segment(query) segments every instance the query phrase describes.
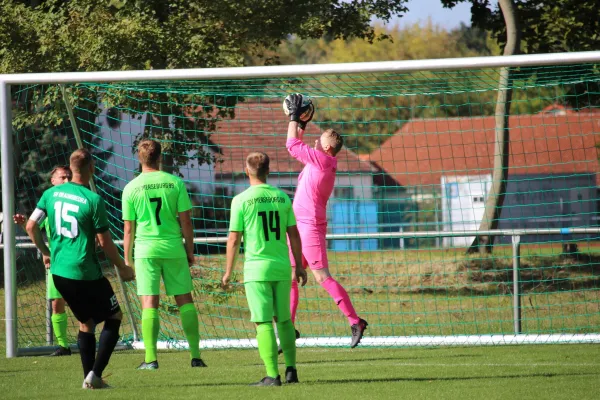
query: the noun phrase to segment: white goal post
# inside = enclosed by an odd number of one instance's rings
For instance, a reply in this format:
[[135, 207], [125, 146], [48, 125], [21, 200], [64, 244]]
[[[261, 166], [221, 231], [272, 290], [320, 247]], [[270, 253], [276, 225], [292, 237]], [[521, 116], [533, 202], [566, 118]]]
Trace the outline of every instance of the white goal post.
[[[11, 109], [11, 85], [24, 84], [59, 84], [64, 83], [187, 80], [287, 77], [371, 73], [429, 71], [486, 68], [561, 65], [579, 63], [600, 63], [600, 51], [588, 52], [442, 59], [336, 64], [193, 69], [90, 72], [18, 74], [0, 75], [0, 135], [2, 179], [2, 209], [5, 219], [3, 230], [6, 343], [6, 357], [18, 357], [17, 338], [17, 307], [15, 226], [10, 222], [10, 218], [15, 212], [14, 154]], [[519, 314], [518, 293], [515, 293], [515, 335], [490, 335], [476, 340], [469, 336], [435, 337], [367, 337], [362, 344], [370, 346], [405, 345], [437, 345], [446, 344], [455, 345], [492, 344], [586, 342], [600, 343], [600, 334], [536, 335], [520, 335], [517, 328]], [[545, 233], [538, 230], [489, 231], [484, 234], [518, 237], [531, 234], [549, 234], [600, 233], [600, 228], [582, 228], [570, 230], [549, 230]], [[464, 236], [480, 235], [485, 232], [432, 232], [378, 233], [377, 238]], [[319, 341], [308, 338], [300, 340], [299, 344], [308, 346], [325, 345], [337, 345], [342, 338], [323, 338]], [[209, 342], [204, 345], [217, 348], [226, 346], [241, 347], [254, 346], [251, 340], [230, 341], [225, 339], [223, 343]], [[360, 239], [375, 236], [366, 234], [329, 235], [330, 240], [353, 238]], [[514, 267], [518, 272], [518, 256]], [[140, 348], [139, 342], [132, 347]], [[202, 244], [205, 239], [197, 239]]]

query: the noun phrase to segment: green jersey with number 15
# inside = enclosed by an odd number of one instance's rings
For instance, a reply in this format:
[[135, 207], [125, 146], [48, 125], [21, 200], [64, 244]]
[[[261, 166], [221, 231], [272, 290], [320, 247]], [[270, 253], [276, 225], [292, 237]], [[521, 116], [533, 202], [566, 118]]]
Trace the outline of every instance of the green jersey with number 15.
[[190, 210], [192, 206], [185, 184], [180, 178], [165, 172], [158, 171], [142, 173], [125, 186], [122, 197], [122, 218], [126, 221], [135, 221], [135, 235], [134, 258], [185, 258], [186, 256], [180, 225], [177, 218], [178, 213]]
[[39, 219], [40, 215], [46, 215], [49, 245], [51, 249], [51, 265], [50, 272], [54, 275], [66, 278], [80, 280], [94, 280], [102, 278], [102, 274], [95, 247], [95, 234], [107, 231], [109, 227], [104, 200], [98, 195], [82, 185], [70, 182], [46, 190], [37, 204], [37, 208], [30, 219]]

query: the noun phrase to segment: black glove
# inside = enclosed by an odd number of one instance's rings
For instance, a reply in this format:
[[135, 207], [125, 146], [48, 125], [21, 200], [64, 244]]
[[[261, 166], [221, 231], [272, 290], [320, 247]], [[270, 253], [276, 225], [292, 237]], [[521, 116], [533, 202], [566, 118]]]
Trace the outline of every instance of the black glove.
[[308, 118], [305, 120], [301, 120], [299, 121], [299, 125], [300, 129], [305, 130], [307, 125], [313, 118], [315, 110], [314, 104], [312, 104], [312, 101], [311, 101], [308, 106], [309, 108], [309, 113], [310, 111]]
[[303, 113], [307, 111], [310, 105], [306, 105], [304, 108], [302, 105], [303, 96], [295, 93], [288, 96], [285, 100], [289, 113], [290, 121], [294, 121], [298, 122], [300, 121], [300, 117]]

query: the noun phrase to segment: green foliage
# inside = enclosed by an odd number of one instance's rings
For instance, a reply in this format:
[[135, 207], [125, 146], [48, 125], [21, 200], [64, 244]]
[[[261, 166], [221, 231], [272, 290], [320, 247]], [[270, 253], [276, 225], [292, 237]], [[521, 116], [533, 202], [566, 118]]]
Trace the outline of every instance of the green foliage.
[[[519, 22], [521, 39], [521, 52], [528, 54], [551, 53], [600, 50], [600, 1], [558, 0], [554, 1], [536, 0], [513, 0], [516, 7], [517, 18]], [[451, 7], [462, 2], [470, 2], [472, 6], [472, 20], [473, 26], [490, 31], [502, 48], [506, 42], [506, 28], [501, 10], [497, 7], [493, 7], [488, 0], [441, 0], [445, 7]], [[600, 84], [588, 84], [574, 85], [564, 93], [563, 102], [576, 109], [600, 106]], [[535, 76], [541, 68], [520, 68], [521, 71]], [[596, 74], [600, 73], [595, 65], [589, 65], [587, 72]]]
[[290, 35], [313, 38], [325, 36], [335, 39], [364, 38], [369, 41], [385, 37], [385, 32], [376, 32], [370, 22], [373, 17], [385, 21], [406, 11], [405, 0], [370, 0], [364, 1], [300, 0], [292, 2], [276, 0], [223, 0], [219, 1], [163, 0], [136, 1], [132, 0], [47, 0], [35, 8], [14, 0], [8, 0], [0, 3], [0, 72], [80, 71], [237, 66], [243, 65], [243, 54], [254, 49], [273, 48]]
[[[63, 0], [31, 1], [6, 0], [0, 3], [0, 73], [198, 68], [242, 66], [247, 55], [254, 56], [265, 49], [273, 49], [290, 35], [311, 38], [326, 37], [347, 39], [357, 37], [371, 42], [386, 37], [386, 32], [376, 32], [371, 25], [372, 17], [385, 21], [405, 11], [404, 0], [299, 0], [292, 2], [276, 0], [223, 0], [217, 1], [165, 0]], [[76, 84], [67, 89], [88, 145], [96, 128], [93, 123], [101, 101], [120, 110], [152, 113], [142, 135], [167, 140], [164, 164], [173, 172], [186, 163], [189, 155], [199, 164], [213, 161], [204, 146], [211, 145], [209, 137], [219, 119], [233, 117], [233, 107], [238, 98], [200, 98], [196, 96], [171, 95], [164, 90], [143, 99], [125, 95], [125, 90], [104, 90]], [[37, 98], [15, 111], [17, 128], [22, 136], [33, 129], [41, 139], [35, 152], [23, 147], [18, 161], [21, 184], [41, 190], [40, 177], [22, 175], [30, 172], [34, 175], [46, 166], [43, 158], [59, 143], [63, 146], [68, 130], [64, 120], [66, 113], [59, 89], [49, 86], [43, 93], [44, 98]], [[190, 104], [206, 104], [202, 107], [190, 107]]]

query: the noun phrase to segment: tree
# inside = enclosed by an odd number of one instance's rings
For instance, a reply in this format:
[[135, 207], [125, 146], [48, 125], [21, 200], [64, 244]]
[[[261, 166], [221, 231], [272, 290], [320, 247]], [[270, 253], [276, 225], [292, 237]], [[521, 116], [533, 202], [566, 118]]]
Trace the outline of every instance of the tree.
[[[65, 0], [29, 1], [7, 0], [0, 3], [0, 73], [153, 69], [205, 67], [242, 66], [246, 55], [273, 48], [290, 35], [309, 38], [327, 37], [347, 39], [357, 36], [373, 42], [386, 34], [376, 33], [370, 22], [373, 17], [385, 21], [405, 11], [404, 0], [298, 0], [293, 2], [277, 0], [146, 0]], [[193, 154], [199, 164], [211, 161], [204, 149], [216, 121], [233, 116], [233, 106], [239, 98], [196, 99], [202, 106], [189, 109], [190, 95], [162, 93], [155, 93], [143, 100], [125, 95], [122, 88], [116, 87], [111, 90], [99, 90], [83, 85], [72, 85], [66, 89], [81, 121], [91, 121], [83, 132], [93, 132], [93, 123], [100, 102], [153, 115], [143, 135], [170, 139], [164, 164], [174, 173]], [[48, 106], [40, 113], [22, 113], [20, 123], [24, 126], [51, 126], [55, 141], [66, 111], [55, 90], [45, 90], [41, 103]], [[25, 159], [36, 165], [39, 155], [27, 149], [22, 149], [20, 163]], [[53, 146], [48, 142], [40, 144], [46, 152]]]
[[[520, 38], [524, 54], [596, 50], [600, 47], [600, 9], [598, 1], [582, 2], [575, 0], [559, 0], [550, 2], [543, 0], [512, 0], [510, 7], [514, 16], [518, 16], [520, 28], [515, 32]], [[461, 2], [468, 1], [472, 4], [472, 22], [474, 27], [490, 30], [501, 46], [506, 50], [514, 45], [515, 36], [514, 27], [506, 17], [509, 4], [499, 0], [499, 7], [493, 9], [489, 0], [441, 0], [443, 5], [450, 8]], [[600, 104], [600, 97], [597, 88], [589, 88], [573, 84], [565, 94], [564, 101], [576, 109]], [[494, 182], [494, 195], [486, 204], [485, 214], [480, 229], [495, 229], [500, 217], [505, 186]], [[477, 237], [468, 251], [472, 252], [476, 250], [488, 252], [492, 250], [493, 238]], [[508, 144], [508, 136], [504, 136], [502, 144], [507, 149], [500, 149], [497, 140], [494, 164], [494, 176], [497, 176], [496, 162], [502, 157], [506, 159], [503, 170], [507, 170]], [[504, 121], [497, 120], [496, 134], [500, 133], [499, 128], [504, 127], [508, 135], [507, 119], [509, 110], [507, 107]], [[536, 73], [538, 69], [534, 68], [520, 68], [521, 72], [529, 72], [533, 79], [537, 79]], [[501, 70], [501, 79], [511, 79], [506, 76], [506, 71]], [[511, 93], [507, 92], [508, 100], [509, 102]], [[503, 91], [499, 91], [499, 101]], [[595, 66], [589, 65], [590, 71]]]
[[[494, 157], [491, 194], [487, 198], [485, 204], [485, 210], [479, 230], [492, 230], [497, 229], [503, 204], [505, 197], [508, 174], [510, 134], [509, 119], [512, 93], [511, 68], [502, 67], [500, 73], [495, 113], [495, 128]], [[512, 0], [498, 0], [505, 21], [507, 38], [503, 54], [507, 56], [519, 53], [520, 39], [519, 24]], [[494, 236], [477, 236], [467, 252], [491, 253], [494, 241]]]

